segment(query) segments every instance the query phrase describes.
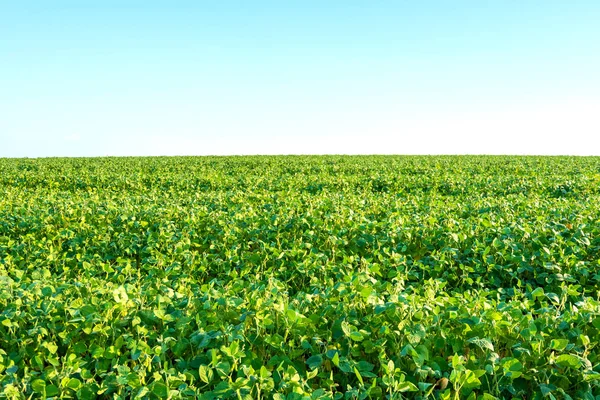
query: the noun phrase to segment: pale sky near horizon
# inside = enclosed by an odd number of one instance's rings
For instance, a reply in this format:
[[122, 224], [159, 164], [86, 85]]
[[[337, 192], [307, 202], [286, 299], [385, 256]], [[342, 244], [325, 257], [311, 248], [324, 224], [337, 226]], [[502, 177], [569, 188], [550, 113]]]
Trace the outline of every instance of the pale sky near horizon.
[[0, 157], [274, 154], [545, 154], [600, 155], [600, 1], [531, 0], [477, 1], [370, 1], [342, 0], [268, 1], [103, 1], [27, 0], [0, 4]]

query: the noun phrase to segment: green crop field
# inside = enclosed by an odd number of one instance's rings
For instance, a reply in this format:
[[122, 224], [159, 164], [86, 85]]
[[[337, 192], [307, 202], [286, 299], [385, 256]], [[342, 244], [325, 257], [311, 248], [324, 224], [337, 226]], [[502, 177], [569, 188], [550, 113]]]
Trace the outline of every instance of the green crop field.
[[65, 398], [93, 399], [403, 399], [600, 399], [600, 157], [418, 156], [257, 156], [247, 157], [105, 158], [85, 159], [0, 159], [0, 397], [12, 399]]

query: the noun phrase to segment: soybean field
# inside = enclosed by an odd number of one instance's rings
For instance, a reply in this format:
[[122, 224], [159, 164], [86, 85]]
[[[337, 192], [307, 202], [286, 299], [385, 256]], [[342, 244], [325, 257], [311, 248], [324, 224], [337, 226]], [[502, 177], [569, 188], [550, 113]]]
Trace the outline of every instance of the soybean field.
[[0, 398], [15, 399], [471, 399], [600, 399], [600, 157], [432, 156], [234, 156], [203, 157], [0, 159]]

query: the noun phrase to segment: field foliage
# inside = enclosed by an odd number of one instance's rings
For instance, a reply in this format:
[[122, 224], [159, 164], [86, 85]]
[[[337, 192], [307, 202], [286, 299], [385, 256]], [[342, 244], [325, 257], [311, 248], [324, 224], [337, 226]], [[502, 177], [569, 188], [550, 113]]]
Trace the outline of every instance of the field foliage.
[[211, 157], [59, 159], [0, 159], [0, 397], [15, 399], [35, 398], [266, 399], [512, 399], [600, 399], [600, 159], [567, 157], [493, 157], [293, 156], [287, 157]]

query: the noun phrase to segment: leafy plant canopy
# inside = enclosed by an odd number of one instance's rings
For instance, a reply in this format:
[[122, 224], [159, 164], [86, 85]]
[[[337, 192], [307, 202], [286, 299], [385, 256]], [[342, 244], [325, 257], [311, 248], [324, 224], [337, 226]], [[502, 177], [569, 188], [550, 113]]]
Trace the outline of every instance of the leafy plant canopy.
[[105, 158], [87, 159], [0, 159], [0, 397], [11, 399], [47, 398], [110, 399], [460, 399], [597, 399], [600, 394], [600, 159], [591, 157], [419, 156], [259, 156], [247, 157]]

